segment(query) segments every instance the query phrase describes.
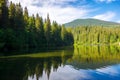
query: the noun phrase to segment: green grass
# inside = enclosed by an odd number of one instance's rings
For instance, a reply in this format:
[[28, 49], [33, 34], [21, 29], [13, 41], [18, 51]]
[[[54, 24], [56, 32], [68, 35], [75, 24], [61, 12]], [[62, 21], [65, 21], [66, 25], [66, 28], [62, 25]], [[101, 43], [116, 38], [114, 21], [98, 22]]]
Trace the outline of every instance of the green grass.
[[71, 55], [71, 53], [66, 53], [63, 51], [59, 51], [55, 52], [48, 52], [38, 53], [26, 54], [20, 55], [6, 56], [1, 56], [0, 58], [19, 58], [26, 57], [39, 58], [51, 57], [55, 57], [65, 55]]

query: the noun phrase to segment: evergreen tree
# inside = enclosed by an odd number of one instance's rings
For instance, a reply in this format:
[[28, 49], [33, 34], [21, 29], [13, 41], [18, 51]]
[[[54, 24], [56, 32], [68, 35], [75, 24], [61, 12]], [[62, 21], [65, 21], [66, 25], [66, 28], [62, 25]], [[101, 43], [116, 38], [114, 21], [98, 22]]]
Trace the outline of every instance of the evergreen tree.
[[47, 40], [47, 46], [49, 44], [51, 37], [51, 23], [49, 18], [49, 14], [47, 14], [47, 20], [45, 22], [44, 28], [46, 40]]
[[54, 20], [51, 26], [51, 22], [49, 17], [49, 14], [47, 14], [47, 20], [46, 18], [44, 22], [43, 19], [43, 18], [38, 15], [37, 13], [35, 18], [34, 15], [30, 16], [29, 15], [27, 7], [24, 8], [24, 12], [23, 13], [23, 9], [20, 3], [19, 4], [15, 4], [11, 2], [10, 3], [8, 7], [7, 4], [7, 0], [1, 0], [0, 3], [0, 51], [10, 51], [15, 50], [17, 51], [28, 50], [32, 48], [36, 48], [43, 49], [45, 47], [50, 48], [50, 46], [56, 47], [57, 46], [63, 46], [71, 44], [72, 40], [71, 31], [67, 30], [66, 29], [64, 26], [62, 28], [60, 24], [59, 26]]
[[24, 23], [23, 10], [20, 3], [18, 4], [16, 4], [16, 8], [15, 19], [15, 29], [18, 30], [24, 30], [25, 26], [24, 28]]
[[28, 24], [29, 16], [27, 7], [24, 8], [24, 14], [23, 12], [24, 18], [24, 25], [26, 29], [28, 26]]
[[61, 38], [63, 42], [63, 46], [65, 44], [66, 46], [67, 38], [67, 31], [65, 27], [63, 26], [65, 25], [62, 25], [61, 32]]
[[38, 32], [39, 30], [40, 32], [40, 28], [42, 24], [41, 25], [41, 20], [38, 13], [36, 15], [35, 22], [35, 26]]
[[8, 25], [8, 1], [6, 0], [0, 0], [0, 28], [6, 28]]
[[33, 14], [30, 18], [29, 16], [28, 24], [28, 27], [26, 28], [28, 32], [34, 32], [35, 30], [35, 18]]
[[16, 7], [14, 3], [10, 2], [9, 11], [9, 24], [10, 28], [15, 29], [15, 20], [16, 8], [15, 10]]

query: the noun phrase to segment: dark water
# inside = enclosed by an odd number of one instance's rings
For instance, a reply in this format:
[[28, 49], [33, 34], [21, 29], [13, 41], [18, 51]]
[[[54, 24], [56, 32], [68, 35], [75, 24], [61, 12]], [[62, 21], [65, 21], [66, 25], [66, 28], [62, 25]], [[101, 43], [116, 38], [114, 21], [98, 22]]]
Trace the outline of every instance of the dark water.
[[115, 46], [80, 46], [73, 49], [62, 50], [50, 52], [41, 53], [33, 54], [25, 56], [24, 55], [20, 56], [5, 57], [1, 57], [0, 60], [0, 80], [120, 80], [120, 48]]

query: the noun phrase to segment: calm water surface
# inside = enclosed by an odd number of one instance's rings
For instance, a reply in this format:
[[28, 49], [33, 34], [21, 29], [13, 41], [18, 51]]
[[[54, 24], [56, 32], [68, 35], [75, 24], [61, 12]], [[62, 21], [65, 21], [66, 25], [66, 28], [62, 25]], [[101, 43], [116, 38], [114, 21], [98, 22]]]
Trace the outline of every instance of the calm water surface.
[[40, 53], [36, 53], [28, 55], [24, 55], [8, 57], [1, 57], [0, 60], [0, 80], [120, 80], [120, 47], [112, 46], [78, 46], [80, 47], [76, 47], [73, 49], [61, 50], [48, 52]]

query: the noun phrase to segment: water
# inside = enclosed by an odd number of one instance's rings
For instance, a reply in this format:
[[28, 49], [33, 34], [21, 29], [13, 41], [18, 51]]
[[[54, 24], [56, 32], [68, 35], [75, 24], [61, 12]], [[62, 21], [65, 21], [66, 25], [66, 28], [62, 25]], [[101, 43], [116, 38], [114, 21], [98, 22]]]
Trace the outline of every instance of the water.
[[41, 53], [37, 53], [25, 55], [16, 56], [6, 57], [1, 57], [0, 60], [0, 80], [120, 80], [120, 48], [116, 46], [81, 46], [77, 47], [73, 48], [75, 49], [60, 50], [48, 52]]

